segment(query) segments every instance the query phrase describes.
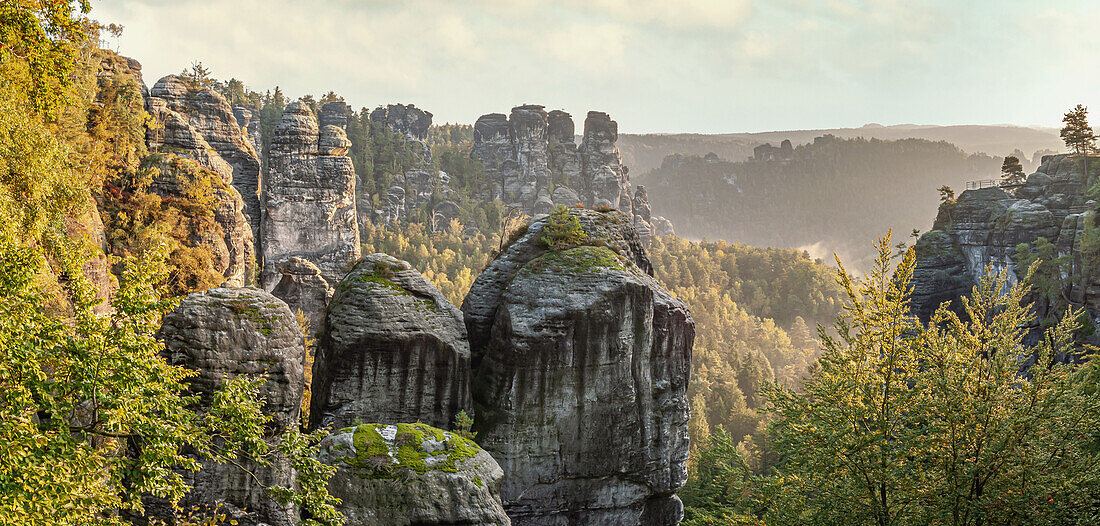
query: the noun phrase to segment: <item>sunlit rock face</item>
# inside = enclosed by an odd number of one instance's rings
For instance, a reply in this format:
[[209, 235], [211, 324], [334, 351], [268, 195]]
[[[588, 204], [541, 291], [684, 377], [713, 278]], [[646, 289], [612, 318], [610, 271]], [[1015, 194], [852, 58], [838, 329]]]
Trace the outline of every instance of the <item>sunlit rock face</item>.
[[269, 163], [269, 174], [264, 183], [265, 211], [261, 236], [264, 261], [261, 282], [266, 289], [272, 289], [280, 280], [279, 264], [293, 257], [303, 258], [317, 266], [327, 283], [337, 283], [358, 259], [360, 252], [355, 203], [355, 174], [351, 159], [346, 156], [350, 144], [343, 129], [334, 125], [318, 126], [317, 120], [308, 106], [300, 102], [288, 104], [273, 134]]
[[686, 395], [695, 325], [686, 306], [663, 289], [652, 277], [652, 268], [629, 217], [621, 212], [573, 211], [592, 244], [553, 252], [539, 241], [548, 219], [538, 220], [478, 277], [463, 305], [474, 364], [473, 399], [478, 412], [479, 440], [506, 472], [501, 496], [514, 525], [673, 525], [682, 517], [682, 505], [674, 493], [686, 480], [688, 405]]
[[246, 108], [235, 111], [222, 95], [213, 90], [194, 86], [173, 74], [160, 79], [149, 91], [146, 101], [146, 108], [155, 121], [148, 129], [147, 140], [152, 153], [173, 153], [196, 161], [204, 167], [216, 172], [237, 190], [243, 202], [243, 212], [252, 231], [251, 239], [257, 239], [261, 215], [258, 191], [261, 178], [261, 163], [258, 148], [258, 121], [253, 132], [250, 128], [251, 116], [243, 126], [238, 116], [245, 117]]

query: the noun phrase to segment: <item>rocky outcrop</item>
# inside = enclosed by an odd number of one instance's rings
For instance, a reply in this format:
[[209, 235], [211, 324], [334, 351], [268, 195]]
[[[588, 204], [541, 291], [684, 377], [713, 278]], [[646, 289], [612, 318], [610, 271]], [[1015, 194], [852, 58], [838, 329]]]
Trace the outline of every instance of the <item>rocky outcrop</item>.
[[333, 289], [329, 282], [323, 277], [321, 271], [315, 264], [308, 260], [300, 257], [292, 257], [278, 264], [278, 270], [281, 276], [279, 281], [271, 293], [286, 302], [293, 312], [301, 311], [310, 322], [309, 333], [311, 337], [319, 334], [322, 329], [326, 306], [333, 293]]
[[169, 75], [159, 80], [153, 87], [146, 98], [146, 109], [156, 121], [147, 134], [147, 143], [154, 152], [174, 153], [195, 160], [203, 166], [220, 174], [225, 182], [232, 184], [241, 195], [244, 205], [244, 213], [252, 229], [252, 238], [258, 238], [260, 219], [259, 194], [261, 165], [259, 156], [247, 134], [238, 123], [234, 110], [221, 94], [209, 89], [193, 87], [176, 75]]
[[351, 109], [349, 105], [342, 101], [333, 101], [322, 105], [319, 111], [318, 119], [320, 127], [332, 125], [346, 130], [351, 113]]
[[380, 106], [371, 112], [370, 117], [372, 121], [385, 124], [392, 130], [402, 134], [409, 140], [426, 141], [433, 117], [431, 113], [417, 108], [411, 104], [391, 104], [384, 107]]
[[627, 168], [623, 165], [615, 143], [617, 139], [617, 124], [604, 112], [589, 112], [585, 121], [584, 140], [578, 149], [573, 135], [574, 125], [570, 115], [560, 110], [546, 112], [543, 106], [526, 105], [513, 108], [509, 117], [498, 113], [484, 115], [475, 123], [472, 156], [483, 164], [492, 187], [481, 199], [498, 199], [528, 215], [546, 214], [555, 206], [577, 199], [565, 206], [581, 203], [591, 207], [606, 206], [630, 213], [633, 207]]
[[582, 162], [582, 177], [587, 185], [589, 204], [596, 204], [605, 200], [628, 215], [632, 215], [632, 206], [628, 170], [622, 163], [618, 149], [615, 144], [618, 138], [617, 124], [604, 112], [590, 111], [585, 120], [583, 141], [579, 149]]
[[515, 525], [596, 524], [673, 525], [681, 518], [682, 506], [674, 493], [686, 480], [688, 405], [686, 395], [695, 325], [685, 305], [666, 291], [652, 278], [652, 268], [628, 215], [622, 213], [573, 210], [591, 244], [558, 250], [547, 249], [548, 219], [537, 220], [478, 277], [463, 305], [475, 365], [474, 398], [478, 413], [479, 442], [497, 459], [506, 474], [501, 497]]
[[[198, 396], [200, 412], [211, 403], [215, 392], [229, 379], [241, 376], [251, 376], [265, 379], [259, 393], [264, 401], [263, 412], [271, 418], [266, 430], [266, 440], [273, 441], [287, 428], [298, 425], [304, 383], [303, 369], [304, 353], [303, 338], [294, 316], [286, 304], [261, 289], [250, 288], [216, 288], [186, 297], [175, 310], [165, 316], [159, 336], [165, 346], [163, 353], [170, 363], [198, 371], [198, 375], [186, 380], [190, 394]], [[276, 458], [269, 467], [246, 459], [238, 466], [205, 462], [197, 473], [184, 472], [185, 479], [194, 487], [181, 503], [186, 506], [224, 501], [236, 509], [238, 523], [244, 525], [268, 524], [275, 526], [297, 524], [297, 514], [293, 507], [283, 506], [270, 499], [261, 486], [293, 486], [295, 472], [284, 459]], [[154, 516], [159, 512], [155, 503], [151, 511]]]
[[430, 165], [432, 158], [432, 152], [427, 143], [427, 135], [432, 123], [432, 113], [417, 108], [413, 105], [391, 104], [384, 107], [379, 105], [369, 116], [372, 121], [384, 124], [390, 129], [404, 136], [407, 146], [420, 158], [424, 165]]
[[654, 235], [658, 237], [665, 236], [675, 235], [675, 230], [672, 222], [663, 216], [652, 216], [652, 223]]
[[[1070, 274], [1079, 278], [1066, 286], [1065, 296], [1089, 309], [1095, 318], [1100, 309], [1100, 293], [1100, 276], [1092, 277], [1080, 263], [1080, 234], [1088, 216], [1094, 213], [1095, 204], [1084, 197], [1085, 181], [1080, 168], [1080, 160], [1066, 155], [1045, 156], [1037, 172], [1030, 175], [1023, 186], [1015, 189], [1013, 194], [996, 187], [964, 191], [955, 202], [942, 205], [932, 230], [921, 237], [916, 246], [917, 266], [914, 277], [913, 309], [926, 320], [943, 301], [951, 300], [955, 309], [960, 307], [958, 299], [970, 291], [987, 269], [997, 272], [1006, 269], [1012, 282], [1021, 277], [1025, 269], [1018, 268], [1016, 258], [1017, 245], [1032, 244], [1042, 236], [1057, 246], [1057, 256], [1070, 256], [1072, 268]], [[1036, 307], [1041, 311], [1045, 308], [1041, 301]], [[1045, 317], [1045, 312], [1038, 312], [1040, 318]]]
[[364, 424], [340, 430], [321, 441], [318, 459], [337, 468], [328, 485], [330, 493], [343, 501], [339, 508], [350, 524], [361, 526], [507, 526], [510, 522], [502, 507], [499, 494], [503, 472], [490, 455], [469, 439], [423, 424]]
[[254, 109], [241, 105], [234, 105], [233, 109], [238, 125], [245, 134], [249, 142], [253, 147], [257, 154], [261, 154], [263, 150], [262, 131], [259, 116], [255, 114]]
[[432, 150], [427, 142], [427, 135], [432, 123], [432, 114], [412, 105], [392, 104], [387, 106], [379, 106], [369, 115], [372, 121], [383, 125], [401, 136], [404, 142], [403, 147], [413, 154], [417, 161], [415, 165], [397, 176], [392, 186], [379, 196], [382, 206], [373, 212], [372, 219], [380, 223], [392, 223], [410, 220], [421, 211], [426, 212], [432, 227], [436, 229], [433, 209], [428, 208], [434, 197], [452, 198], [448, 173], [432, 168]]
[[652, 239], [655, 235], [652, 219], [651, 205], [650, 205], [645, 187], [639, 184], [632, 199], [632, 204], [634, 215], [634, 225], [644, 245], [649, 247]]
[[345, 155], [350, 144], [343, 129], [331, 124], [319, 129], [317, 120], [308, 106], [300, 102], [294, 102], [286, 106], [282, 117], [273, 134], [269, 162], [269, 173], [264, 182], [265, 210], [262, 228], [262, 249], [264, 260], [261, 281], [265, 289], [273, 289], [281, 279], [279, 264], [295, 257], [306, 259], [318, 267], [324, 280], [330, 283], [337, 283], [359, 257], [359, 233], [356, 221], [355, 194], [355, 172], [350, 158]]
[[461, 313], [429, 282], [405, 262], [383, 254], [373, 254], [365, 257], [338, 286], [328, 308], [323, 335], [314, 365], [310, 419], [310, 427], [350, 425], [357, 420], [380, 423], [422, 422], [436, 427], [449, 428], [459, 410], [470, 409], [470, 353]]
[[[188, 200], [195, 204], [210, 206], [196, 212], [184, 206], [183, 213], [193, 215], [187, 221], [182, 218], [178, 221], [179, 228], [187, 230], [187, 238], [182, 240], [189, 246], [202, 248], [210, 253], [214, 272], [221, 274], [229, 286], [241, 286], [250, 282], [250, 276], [256, 267], [254, 256], [252, 231], [244, 213], [245, 205], [237, 190], [207, 169], [194, 161], [171, 154], [152, 154], [143, 161], [142, 168], [153, 176], [148, 190], [169, 202]], [[204, 228], [203, 224], [206, 220], [203, 216], [211, 212], [216, 227]]]

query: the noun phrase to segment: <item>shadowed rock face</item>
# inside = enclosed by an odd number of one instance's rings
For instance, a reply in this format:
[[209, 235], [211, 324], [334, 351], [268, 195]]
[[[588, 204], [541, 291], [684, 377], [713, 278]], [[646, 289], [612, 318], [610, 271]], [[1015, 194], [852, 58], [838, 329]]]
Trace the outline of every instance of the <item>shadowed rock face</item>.
[[360, 251], [355, 205], [355, 174], [351, 159], [345, 155], [349, 143], [343, 130], [333, 124], [320, 128], [310, 108], [300, 101], [288, 104], [273, 136], [269, 164], [270, 172], [264, 183], [265, 209], [262, 233], [264, 262], [261, 280], [266, 289], [271, 289], [282, 279], [277, 267], [280, 263], [294, 257], [306, 259], [317, 266], [327, 283], [336, 283], [358, 258]]
[[458, 410], [469, 409], [470, 355], [460, 311], [448, 302], [436, 288], [405, 262], [383, 254], [373, 254], [365, 257], [337, 287], [328, 309], [324, 333], [314, 366], [310, 427], [329, 425], [339, 427], [350, 425], [357, 420], [380, 423], [422, 422], [436, 427], [449, 428]]
[[[1027, 270], [1017, 268], [1016, 247], [1022, 243], [1032, 244], [1042, 236], [1056, 245], [1058, 256], [1070, 256], [1073, 274], [1079, 278], [1067, 286], [1066, 295], [1071, 301], [1088, 308], [1095, 318], [1100, 309], [1100, 276], [1092, 276], [1081, 263], [1080, 242], [1087, 216], [1094, 214], [1095, 202], [1086, 202], [1084, 177], [1081, 170], [1081, 161], [1067, 155], [1045, 156], [1037, 172], [1028, 176], [1026, 183], [1011, 194], [1000, 188], [987, 188], [963, 191], [954, 205], [942, 205], [932, 230], [922, 236], [916, 245], [917, 267], [914, 276], [913, 309], [926, 320], [943, 301], [952, 300], [954, 309], [960, 307], [959, 298], [968, 293], [989, 267], [995, 272], [1007, 270], [1013, 282]], [[1045, 317], [1045, 306], [1041, 300], [1037, 305], [1039, 318]]]
[[189, 87], [179, 76], [169, 75], [159, 80], [152, 88], [146, 98], [146, 109], [156, 120], [157, 125], [148, 130], [147, 141], [152, 151], [164, 150], [195, 160], [203, 166], [220, 174], [225, 182], [232, 184], [240, 194], [244, 205], [243, 212], [251, 227], [253, 240], [259, 237], [260, 212], [259, 195], [261, 163], [258, 152], [249, 136], [248, 127], [240, 124], [233, 108], [220, 94], [210, 89]]
[[[351, 524], [362, 526], [505, 526], [511, 523], [503, 509], [499, 494], [503, 472], [490, 455], [468, 439], [422, 424], [365, 424], [339, 430], [322, 441], [318, 459], [338, 469], [327, 486], [331, 493], [343, 501], [339, 508]], [[407, 459], [424, 457], [423, 465], [414, 465]]]
[[[302, 335], [293, 315], [285, 303], [260, 289], [250, 288], [215, 288], [201, 294], [193, 294], [184, 299], [176, 309], [165, 317], [159, 337], [165, 344], [164, 355], [170, 363], [197, 370], [200, 374], [188, 380], [190, 392], [199, 396], [200, 410], [210, 404], [214, 393], [227, 379], [247, 375], [264, 378], [259, 394], [265, 401], [263, 412], [272, 417], [265, 438], [273, 440], [289, 427], [298, 425], [304, 383], [303, 364], [305, 352]], [[271, 524], [276, 526], [298, 524], [294, 508], [281, 506], [268, 498], [261, 487], [242, 469], [231, 465], [204, 463], [199, 473], [184, 472], [184, 477], [195, 487], [183, 501], [184, 505], [209, 504], [222, 499], [237, 509], [247, 508], [248, 513], [234, 513], [241, 525]], [[261, 466], [246, 460], [242, 465], [254, 473], [264, 486], [293, 484], [295, 472], [284, 459], [276, 459], [271, 466]]]
[[677, 524], [683, 511], [675, 492], [686, 480], [688, 402], [686, 395], [695, 325], [685, 305], [669, 294], [651, 277], [652, 269], [628, 217], [620, 212], [575, 211], [589, 238], [603, 240], [603, 244], [549, 252], [538, 243], [547, 220], [537, 221], [478, 277], [463, 306], [475, 364], [474, 399], [478, 413], [480, 443], [492, 453], [506, 473], [501, 495], [514, 524], [547, 525]]

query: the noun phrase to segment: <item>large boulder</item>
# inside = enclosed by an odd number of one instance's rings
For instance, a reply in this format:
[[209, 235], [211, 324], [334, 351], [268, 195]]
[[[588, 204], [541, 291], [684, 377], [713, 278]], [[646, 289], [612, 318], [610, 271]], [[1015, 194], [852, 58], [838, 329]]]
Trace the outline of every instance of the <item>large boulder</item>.
[[384, 254], [373, 254], [365, 257], [337, 287], [328, 309], [324, 332], [314, 365], [310, 419], [311, 427], [351, 425], [356, 419], [380, 423], [421, 422], [437, 427], [449, 428], [458, 411], [469, 409], [470, 354], [461, 313], [429, 282], [405, 262]]
[[[216, 288], [186, 297], [175, 310], [165, 316], [159, 336], [165, 346], [163, 353], [170, 363], [198, 371], [198, 375], [187, 380], [189, 392], [198, 396], [200, 412], [211, 404], [214, 394], [229, 379], [241, 376], [259, 377], [265, 380], [260, 389], [260, 396], [264, 399], [263, 413], [271, 417], [264, 438], [273, 441], [288, 428], [298, 426], [304, 384], [303, 365], [305, 352], [303, 338], [294, 315], [284, 302], [261, 290], [250, 288]], [[225, 502], [238, 511], [236, 518], [241, 525], [297, 525], [297, 514], [293, 507], [278, 504], [265, 493], [263, 486], [293, 486], [296, 473], [285, 459], [277, 458], [268, 467], [246, 459], [238, 466], [205, 462], [197, 473], [184, 472], [184, 477], [194, 488], [182, 501], [184, 506]], [[156, 514], [158, 506], [154, 505], [151, 510]]]
[[469, 439], [423, 424], [362, 424], [339, 430], [321, 442], [319, 460], [338, 468], [328, 485], [330, 493], [343, 501], [339, 508], [351, 524], [359, 526], [507, 526], [510, 522], [502, 507], [499, 494], [503, 472], [491, 456]]
[[688, 403], [686, 397], [695, 325], [686, 306], [659, 285], [628, 215], [615, 211], [603, 213], [577, 209], [571, 212], [584, 232], [580, 246], [562, 246], [554, 241], [554, 227], [547, 226], [559, 213], [532, 223], [527, 232], [499, 256], [475, 282], [463, 306], [476, 366], [473, 395], [478, 419], [479, 442], [497, 459], [506, 474], [501, 496], [514, 524], [547, 525], [676, 525], [683, 511], [675, 492], [686, 481]]

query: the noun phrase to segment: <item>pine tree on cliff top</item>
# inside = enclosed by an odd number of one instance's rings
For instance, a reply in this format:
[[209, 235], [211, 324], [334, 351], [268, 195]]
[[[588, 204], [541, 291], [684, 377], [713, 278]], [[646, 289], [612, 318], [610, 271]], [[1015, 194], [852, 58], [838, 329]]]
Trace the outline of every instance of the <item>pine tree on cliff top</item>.
[[1002, 178], [1002, 185], [1018, 185], [1024, 183], [1026, 175], [1018, 157], [1014, 156], [1008, 156], [1004, 158], [1001, 170]]
[[1087, 156], [1096, 146], [1096, 135], [1087, 120], [1087, 108], [1079, 103], [1075, 108], [1065, 114], [1063, 121], [1065, 125], [1061, 130], [1060, 135], [1067, 147], [1073, 150], [1075, 154], [1082, 156], [1084, 174], [1087, 181], [1088, 175]]

